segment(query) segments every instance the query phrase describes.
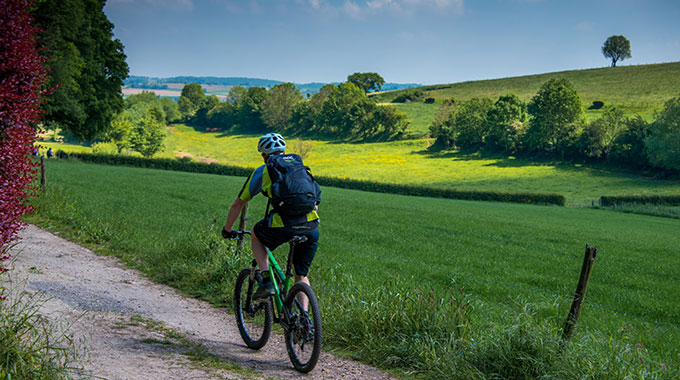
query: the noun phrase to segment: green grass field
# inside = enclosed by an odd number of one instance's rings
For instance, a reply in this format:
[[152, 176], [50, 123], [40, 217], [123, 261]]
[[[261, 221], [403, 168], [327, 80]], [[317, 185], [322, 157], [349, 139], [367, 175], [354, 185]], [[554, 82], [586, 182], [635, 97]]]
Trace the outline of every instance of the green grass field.
[[[322, 304], [327, 347], [409, 377], [440, 378], [443, 373], [454, 378], [586, 378], [675, 378], [680, 367], [680, 309], [676, 308], [680, 282], [680, 220], [614, 212], [604, 210], [459, 201], [398, 196], [323, 188], [321, 246], [310, 276]], [[218, 302], [229, 302], [234, 276], [250, 259], [234, 254], [233, 246], [217, 237], [229, 205], [246, 179], [48, 160], [48, 193], [37, 201], [37, 213], [29, 219], [106, 253], [115, 254], [157, 281], [170, 284], [191, 295]], [[600, 248], [577, 332], [570, 345], [561, 348], [558, 336], [571, 300], [587, 243]], [[256, 199], [251, 206], [251, 221], [264, 211], [264, 199]]]
[[[420, 184], [446, 188], [518, 192], [548, 192], [566, 195], [568, 205], [590, 205], [604, 195], [637, 194], [680, 194], [680, 182], [656, 180], [639, 175], [624, 173], [574, 164], [534, 161], [503, 157], [496, 158], [462, 154], [458, 152], [426, 153], [427, 140], [408, 140], [392, 142], [355, 144], [326, 141], [313, 141], [313, 147], [304, 161], [315, 174], [334, 177], [370, 180], [391, 183]], [[255, 149], [259, 136], [231, 135], [201, 132], [186, 126], [176, 125], [170, 133], [166, 141], [166, 156], [172, 156], [173, 152], [190, 152], [196, 157], [211, 157], [224, 164], [251, 167], [256, 167], [262, 163], [261, 158]], [[289, 151], [296, 152], [296, 140], [288, 141]]]
[[[446, 85], [426, 86], [422, 88], [428, 96], [439, 100], [435, 104], [429, 105], [434, 112], [442, 99], [454, 98], [458, 100], [465, 100], [476, 97], [488, 97], [495, 101], [499, 96], [512, 92], [528, 102], [536, 93], [542, 84], [553, 78], [565, 78], [573, 83], [583, 102], [587, 119], [593, 119], [599, 116], [603, 110], [588, 110], [593, 101], [602, 101], [607, 106], [618, 106], [628, 115], [638, 114], [650, 122], [653, 118], [654, 112], [660, 109], [667, 100], [680, 95], [680, 62], [632, 66], [623, 66], [594, 69], [568, 71], [509, 78], [465, 82]], [[374, 95], [379, 102], [389, 102], [396, 97], [401, 90]], [[419, 123], [422, 118], [414, 116], [413, 131], [422, 130], [425, 126]], [[434, 87], [447, 87], [438, 89], [430, 89]], [[418, 112], [423, 112], [419, 105]]]
[[[481, 190], [515, 192], [556, 193], [565, 195], [568, 206], [589, 206], [603, 195], [646, 194], [680, 194], [680, 182], [652, 179], [639, 174], [619, 172], [603, 167], [591, 167], [573, 163], [545, 162], [503, 157], [491, 157], [451, 152], [429, 153], [425, 149], [431, 141], [423, 139], [390, 142], [353, 144], [328, 141], [312, 141], [312, 148], [304, 160], [316, 175], [404, 184], [416, 184], [464, 190]], [[260, 135], [229, 135], [221, 133], [206, 133], [184, 125], [176, 125], [169, 129], [165, 150], [156, 156], [171, 157], [188, 153], [196, 160], [215, 160], [223, 164], [254, 168], [263, 162], [255, 147]], [[71, 151], [92, 151], [86, 147], [45, 142], [44, 146]], [[288, 139], [289, 152], [297, 152], [297, 142], [293, 139]]]

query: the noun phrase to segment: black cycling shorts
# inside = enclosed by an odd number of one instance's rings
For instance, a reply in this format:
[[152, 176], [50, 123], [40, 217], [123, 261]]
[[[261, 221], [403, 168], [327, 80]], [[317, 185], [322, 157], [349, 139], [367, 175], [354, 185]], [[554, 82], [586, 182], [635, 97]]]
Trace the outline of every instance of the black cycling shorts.
[[272, 251], [281, 245], [288, 242], [295, 236], [307, 236], [307, 242], [296, 244], [293, 256], [293, 263], [296, 275], [306, 276], [317, 251], [319, 234], [318, 229], [303, 229], [297, 230], [285, 227], [279, 228], [272, 228], [267, 226], [266, 220], [262, 220], [253, 226], [253, 232], [262, 243], [266, 247]]

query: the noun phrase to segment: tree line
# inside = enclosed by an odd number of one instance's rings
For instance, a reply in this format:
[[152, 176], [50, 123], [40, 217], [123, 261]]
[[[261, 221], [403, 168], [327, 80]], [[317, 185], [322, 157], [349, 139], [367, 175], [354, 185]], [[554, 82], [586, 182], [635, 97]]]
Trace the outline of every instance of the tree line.
[[528, 103], [511, 93], [499, 97], [495, 102], [488, 98], [474, 98], [460, 103], [452, 99], [444, 101], [438, 110], [430, 128], [431, 136], [436, 139], [435, 145], [442, 149], [482, 150], [515, 155], [555, 157], [561, 159], [606, 160], [613, 163], [641, 167], [653, 167], [680, 171], [680, 97], [668, 100], [661, 111], [656, 114], [654, 122], [648, 123], [640, 116], [626, 116], [621, 109], [614, 106], [605, 108], [601, 117], [590, 122], [585, 121], [581, 99], [572, 84], [567, 79], [552, 79], [543, 84], [536, 95]]
[[316, 93], [305, 98], [293, 83], [278, 84], [269, 89], [258, 87], [245, 88], [240, 86], [233, 87], [228, 94], [226, 101], [221, 101], [216, 95], [206, 95], [199, 84], [185, 84], [177, 103], [183, 121], [208, 128], [229, 129], [235, 127], [248, 132], [274, 132], [300, 134], [312, 134], [355, 139], [380, 138], [391, 139], [400, 137], [410, 122], [404, 113], [391, 106], [380, 106], [367, 96], [368, 92], [379, 88], [385, 82], [377, 73], [354, 73], [348, 77], [348, 81], [340, 84], [327, 84]]

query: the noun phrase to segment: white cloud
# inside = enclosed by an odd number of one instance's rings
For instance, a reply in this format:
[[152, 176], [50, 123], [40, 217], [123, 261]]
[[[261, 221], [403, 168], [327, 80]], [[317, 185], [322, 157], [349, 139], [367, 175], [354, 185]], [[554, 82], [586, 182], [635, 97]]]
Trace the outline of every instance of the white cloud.
[[193, 0], [110, 0], [108, 4], [121, 4], [142, 3], [149, 4], [155, 7], [162, 8], [176, 9], [187, 10], [192, 10], [194, 7]]
[[464, 0], [361, 0], [347, 0], [341, 5], [334, 5], [328, 0], [306, 0], [308, 6], [315, 10], [322, 9], [329, 10], [334, 8], [353, 18], [359, 19], [388, 12], [404, 14], [411, 14], [422, 11], [434, 10], [440, 12], [444, 11], [458, 14], [462, 14], [464, 10]]
[[346, 1], [342, 8], [344, 12], [348, 15], [353, 18], [361, 18], [363, 11], [362, 13], [362, 8], [357, 4], [351, 1]]

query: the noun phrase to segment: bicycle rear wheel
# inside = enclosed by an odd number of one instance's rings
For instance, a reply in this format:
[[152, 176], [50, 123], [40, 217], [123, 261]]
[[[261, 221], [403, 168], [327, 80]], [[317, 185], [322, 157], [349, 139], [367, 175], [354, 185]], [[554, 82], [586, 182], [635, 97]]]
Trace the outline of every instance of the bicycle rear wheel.
[[273, 313], [270, 299], [253, 301], [252, 296], [255, 290], [256, 281], [250, 279], [251, 268], [246, 268], [240, 272], [236, 282], [234, 296], [234, 312], [238, 328], [241, 336], [246, 345], [252, 349], [258, 349], [263, 347], [267, 342], [271, 332]]
[[[285, 333], [285, 338], [287, 350], [291, 361], [295, 369], [301, 372], [306, 373], [312, 370], [315, 366], [320, 356], [322, 340], [322, 331], [320, 311], [317, 300], [313, 291], [310, 286], [304, 283], [296, 283], [290, 291], [287, 297], [285, 306], [290, 314], [289, 326]], [[304, 310], [299, 298], [302, 294], [308, 298], [308, 311]]]

